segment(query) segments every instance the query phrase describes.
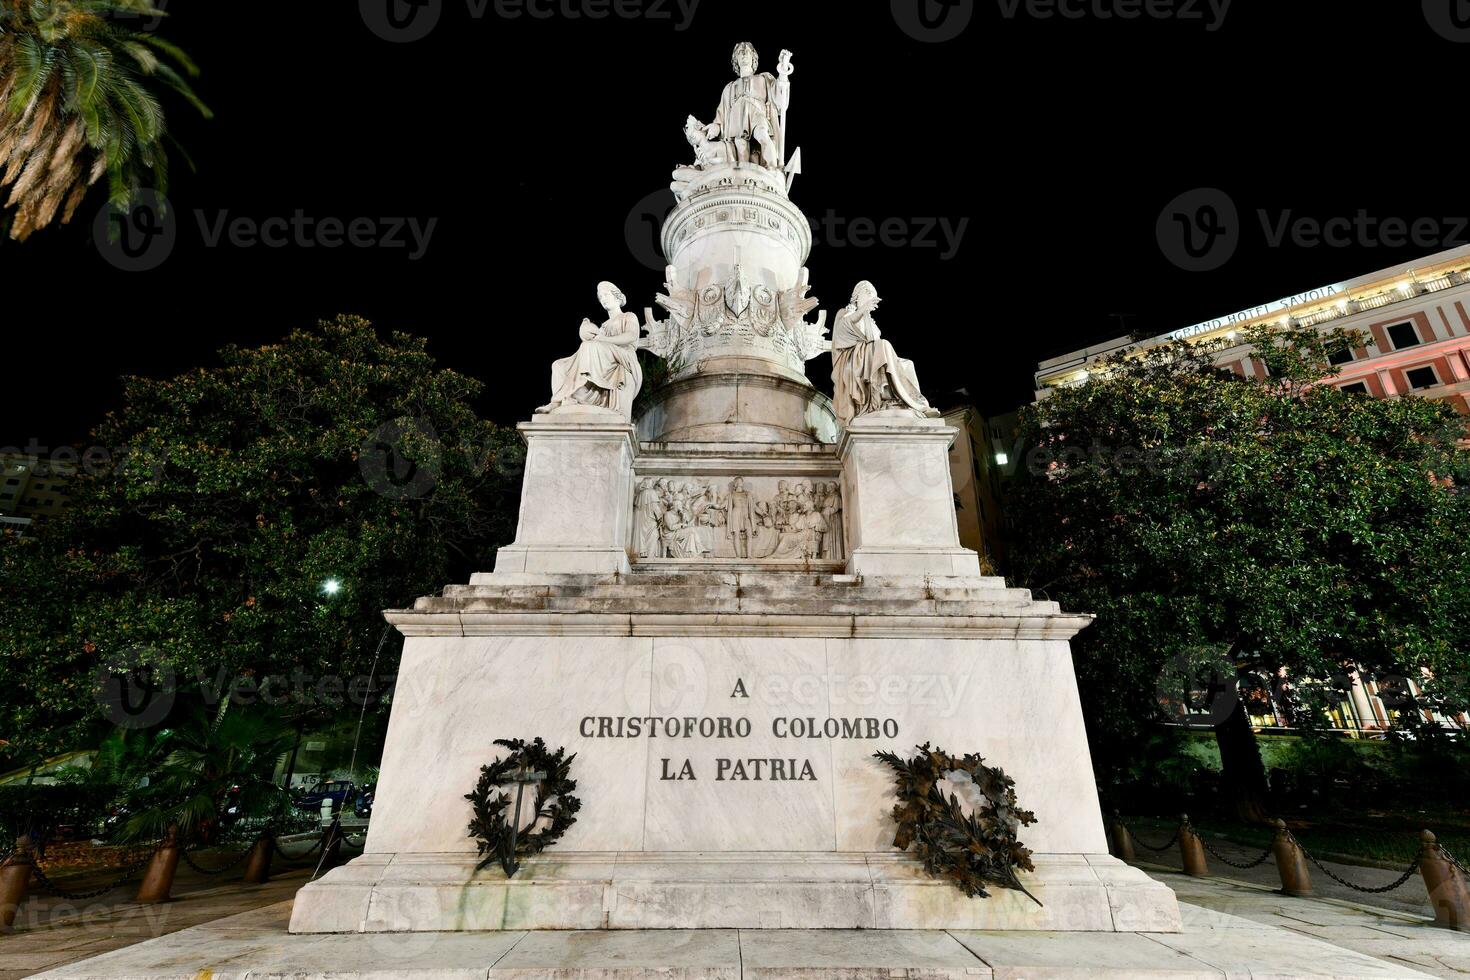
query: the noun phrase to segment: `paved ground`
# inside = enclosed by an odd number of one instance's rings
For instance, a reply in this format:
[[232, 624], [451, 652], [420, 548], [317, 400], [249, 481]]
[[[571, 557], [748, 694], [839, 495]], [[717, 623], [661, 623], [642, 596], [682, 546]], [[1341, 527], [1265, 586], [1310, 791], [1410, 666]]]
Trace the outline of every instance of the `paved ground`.
[[[725, 976], [715, 962], [734, 955], [735, 976], [785, 976], [798, 965], [792, 957], [814, 955], [824, 963], [938, 970], [972, 955], [980, 961], [954, 975], [1005, 975], [1050, 976], [1038, 967], [1099, 964], [1098, 957], [1119, 957], [1117, 968], [1145, 976], [1140, 950], [1159, 957], [1159, 945], [1191, 959], [1187, 966], [1213, 978], [1251, 967], [1260, 957], [1282, 955], [1288, 945], [1295, 962], [1315, 963], [1320, 973], [1296, 967], [1289, 976], [1363, 975], [1357, 953], [1401, 967], [1403, 976], [1425, 975], [1458, 980], [1470, 979], [1470, 935], [1431, 927], [1421, 881], [1414, 877], [1388, 899], [1371, 897], [1379, 906], [1328, 897], [1301, 900], [1276, 894], [1273, 866], [1242, 873], [1216, 865], [1219, 871], [1255, 877], [1256, 882], [1220, 877], [1197, 879], [1140, 861], [1141, 866], [1176, 890], [1185, 911], [1186, 937], [1111, 937], [1050, 934], [1044, 944], [1033, 934], [820, 934], [788, 932], [784, 938], [732, 930], [699, 938], [691, 934], [622, 934], [530, 934], [297, 937], [311, 945], [310, 957], [327, 956], [345, 968], [350, 961], [421, 963], [440, 955], [490, 961], [502, 970], [523, 959], [610, 955], [618, 965], [641, 958], [651, 965], [689, 967], [710, 960], [690, 976]], [[131, 885], [79, 907], [47, 898], [28, 902], [18, 923], [23, 931], [0, 939], [0, 980], [17, 980], [205, 923], [212, 924], [167, 941], [183, 954], [174, 965], [165, 946], [140, 947], [128, 957], [159, 968], [148, 973], [164, 976], [191, 956], [209, 962], [268, 954], [277, 960], [294, 954], [283, 943], [290, 898], [309, 877], [309, 868], [285, 872], [265, 886], [246, 886], [231, 872], [223, 882], [181, 868], [175, 901], [159, 907], [131, 904]], [[1344, 876], [1366, 883], [1393, 880], [1393, 872], [1344, 866]], [[116, 959], [94, 975], [105, 976], [138, 964]], [[632, 942], [640, 952], [606, 952], [603, 945]], [[1008, 958], [1026, 973], [1006, 974], [999, 965]], [[1028, 962], [1043, 951], [1056, 963]], [[1311, 943], [1324, 941], [1348, 954]], [[772, 972], [763, 972], [757, 964], [769, 961]], [[1233, 858], [1229, 845], [1215, 845]]]
[[[12, 980], [236, 914], [289, 900], [311, 876], [312, 867], [291, 868], [278, 861], [272, 880], [262, 886], [241, 883], [239, 867], [219, 876], [206, 876], [180, 864], [171, 901], [161, 905], [138, 905], [132, 901], [137, 887], [137, 879], [95, 898], [74, 902], [42, 894], [32, 894], [21, 907], [12, 934], [0, 936], [0, 980]], [[69, 880], [64, 887], [76, 893], [107, 883], [108, 875]], [[198, 862], [207, 867], [207, 855]]]
[[[1306, 932], [1317, 928], [1348, 936], [1360, 927], [1336, 921], [1332, 914], [1354, 915], [1308, 899], [1315, 909], [1299, 911], [1328, 925], [1295, 920], [1303, 929], [1289, 930], [1195, 905], [1181, 905], [1185, 927], [1182, 933], [1158, 934], [854, 930], [698, 930], [380, 934], [289, 936], [285, 931], [291, 903], [283, 903], [208, 924], [43, 974], [45, 980], [201, 980], [282, 980], [323, 976], [339, 980], [782, 980], [874, 980], [897, 977], [913, 980], [1390, 980], [1427, 980], [1434, 975], [1403, 963], [1371, 957]], [[1268, 893], [1244, 885], [1246, 903]], [[1384, 933], [1388, 941], [1411, 946], [1415, 940]]]
[[[1334, 898], [1297, 899], [1279, 894], [1272, 887], [1219, 877], [1195, 878], [1157, 866], [1139, 863], [1151, 876], [1172, 887], [1181, 903], [1318, 938], [1338, 946], [1393, 963], [1403, 964], [1431, 976], [1464, 980], [1470, 977], [1470, 934], [1434, 927], [1427, 908], [1422, 915]], [[1422, 884], [1415, 877], [1403, 889], [1417, 887], [1422, 894]], [[1396, 876], [1389, 872], [1381, 872], [1390, 882]], [[1351, 868], [1355, 875], [1372, 869]]]

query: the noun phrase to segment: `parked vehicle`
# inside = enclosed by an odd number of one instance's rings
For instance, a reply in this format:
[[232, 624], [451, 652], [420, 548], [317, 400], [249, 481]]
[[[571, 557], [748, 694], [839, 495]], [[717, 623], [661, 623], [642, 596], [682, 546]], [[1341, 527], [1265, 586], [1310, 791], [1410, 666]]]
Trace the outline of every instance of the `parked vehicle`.
[[298, 796], [295, 800], [295, 806], [300, 809], [309, 810], [320, 810], [323, 800], [331, 799], [334, 810], [340, 810], [356, 797], [356, 787], [352, 782], [344, 780], [330, 780], [319, 783], [307, 792]]
[[371, 783], [365, 785], [357, 795], [354, 807], [354, 813], [358, 818], [367, 819], [371, 817], [375, 793], [376, 783]]

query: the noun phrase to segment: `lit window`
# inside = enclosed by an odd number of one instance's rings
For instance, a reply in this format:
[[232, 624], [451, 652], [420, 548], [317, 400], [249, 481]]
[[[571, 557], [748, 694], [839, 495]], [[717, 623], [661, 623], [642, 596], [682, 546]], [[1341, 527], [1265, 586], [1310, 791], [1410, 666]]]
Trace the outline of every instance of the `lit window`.
[[1405, 376], [1410, 387], [1414, 389], [1420, 389], [1432, 387], [1439, 384], [1439, 380], [1433, 368], [1427, 366], [1406, 371]]
[[1402, 349], [1418, 345], [1421, 341], [1412, 322], [1405, 322], [1390, 326], [1386, 329], [1387, 334], [1395, 349]]

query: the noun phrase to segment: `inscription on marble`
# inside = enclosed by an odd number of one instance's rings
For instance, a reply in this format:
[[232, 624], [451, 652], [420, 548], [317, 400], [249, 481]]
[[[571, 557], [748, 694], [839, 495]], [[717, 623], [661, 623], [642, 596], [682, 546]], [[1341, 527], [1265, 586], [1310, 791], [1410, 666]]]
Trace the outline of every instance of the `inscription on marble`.
[[[578, 732], [585, 738], [630, 739], [748, 739], [753, 735], [750, 719], [732, 716], [588, 716], [581, 718]], [[896, 739], [899, 734], [899, 722], [893, 717], [798, 717], [778, 716], [771, 719], [769, 735], [777, 740]], [[733, 755], [714, 758], [714, 781], [817, 781], [818, 777], [808, 758]], [[689, 757], [679, 761], [671, 757], [660, 757], [660, 781], [697, 781], [700, 776]], [[738, 679], [729, 698], [750, 699], [743, 679]]]

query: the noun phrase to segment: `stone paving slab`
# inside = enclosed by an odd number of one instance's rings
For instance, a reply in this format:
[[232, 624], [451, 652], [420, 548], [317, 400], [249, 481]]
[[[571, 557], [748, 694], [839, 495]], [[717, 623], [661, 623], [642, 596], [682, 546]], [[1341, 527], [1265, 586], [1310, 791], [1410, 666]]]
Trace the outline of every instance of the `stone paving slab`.
[[185, 930], [35, 975], [46, 980], [267, 980], [322, 977], [337, 980], [652, 980], [755, 980], [863, 980], [900, 977], [909, 980], [1207, 980], [1424, 980], [1428, 975], [1405, 963], [1378, 959], [1303, 934], [1220, 913], [1190, 912], [1197, 925], [1177, 934], [956, 932], [861, 930], [706, 930], [307, 935], [286, 934], [289, 902]]
[[1260, 884], [1213, 877], [1198, 878], [1154, 870], [1152, 876], [1173, 888], [1181, 900], [1181, 915], [1187, 936], [1213, 930], [1265, 933], [1280, 928], [1297, 935], [1312, 937], [1389, 963], [1402, 965], [1447, 980], [1470, 980], [1470, 934], [1435, 927], [1430, 917], [1337, 898], [1291, 898]]

